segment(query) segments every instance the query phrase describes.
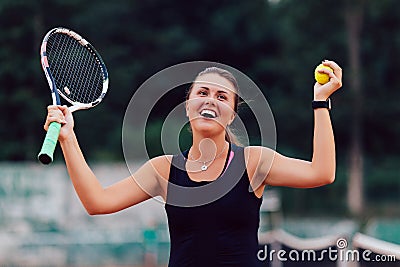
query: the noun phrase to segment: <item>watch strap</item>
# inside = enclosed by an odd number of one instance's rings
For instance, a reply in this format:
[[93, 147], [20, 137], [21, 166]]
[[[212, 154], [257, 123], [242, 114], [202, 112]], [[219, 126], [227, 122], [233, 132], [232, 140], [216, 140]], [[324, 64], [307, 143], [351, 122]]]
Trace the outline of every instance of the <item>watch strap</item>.
[[325, 108], [329, 110], [331, 109], [331, 101], [329, 97], [326, 101], [312, 101], [312, 108], [314, 109]]

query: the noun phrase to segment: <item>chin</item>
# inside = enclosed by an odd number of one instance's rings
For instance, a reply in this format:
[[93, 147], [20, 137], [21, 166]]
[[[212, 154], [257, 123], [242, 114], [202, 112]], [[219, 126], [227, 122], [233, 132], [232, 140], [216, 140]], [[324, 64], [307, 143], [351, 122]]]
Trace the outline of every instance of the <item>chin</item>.
[[193, 132], [198, 132], [204, 135], [208, 135], [213, 136], [220, 133], [221, 131], [224, 132], [225, 132], [225, 130], [221, 125], [219, 122], [209, 119], [211, 120], [206, 120], [196, 121], [191, 123], [191, 127]]

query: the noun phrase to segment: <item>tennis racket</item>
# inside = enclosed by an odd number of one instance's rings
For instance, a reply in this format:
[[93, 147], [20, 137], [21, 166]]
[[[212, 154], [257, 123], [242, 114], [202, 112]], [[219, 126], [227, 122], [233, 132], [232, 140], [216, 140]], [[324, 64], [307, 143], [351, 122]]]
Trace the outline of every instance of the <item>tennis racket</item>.
[[[77, 110], [92, 108], [101, 102], [105, 95], [108, 89], [108, 73], [105, 65], [99, 54], [89, 42], [73, 31], [65, 28], [54, 28], [47, 33], [44, 38], [40, 50], [41, 64], [51, 91], [53, 105], [61, 105], [60, 96], [72, 105], [68, 108], [73, 112]], [[54, 152], [62, 125], [56, 122], [52, 122], [49, 127], [40, 152], [38, 156], [39, 161], [44, 164], [48, 164], [52, 162]]]

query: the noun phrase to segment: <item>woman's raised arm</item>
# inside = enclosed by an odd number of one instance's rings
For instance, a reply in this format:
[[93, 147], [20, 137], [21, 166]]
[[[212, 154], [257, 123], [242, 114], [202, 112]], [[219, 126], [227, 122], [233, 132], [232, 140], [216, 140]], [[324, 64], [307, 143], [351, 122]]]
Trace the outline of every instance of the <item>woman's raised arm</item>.
[[61, 128], [59, 140], [63, 153], [70, 178], [77, 193], [83, 205], [89, 214], [93, 215], [98, 214], [104, 214], [116, 212], [144, 201], [154, 196], [162, 194], [161, 183], [169, 174], [169, 156], [161, 156], [150, 160], [131, 176], [124, 179], [106, 188], [102, 186], [88, 165], [79, 146], [76, 136], [73, 130], [74, 124], [72, 115], [66, 106], [48, 106], [48, 114], [44, 128], [47, 130], [49, 124], [53, 121], [57, 121], [63, 124]]
[[[325, 108], [319, 108], [314, 110], [314, 125], [313, 148], [313, 155], [311, 161], [307, 161], [283, 156], [276, 152], [272, 152], [267, 148], [261, 148], [260, 159], [260, 166], [257, 170], [261, 171], [265, 178], [264, 183], [268, 185], [304, 188], [310, 188], [332, 183], [335, 178], [336, 163], [335, 156], [335, 144], [333, 131], [330, 117], [329, 110]], [[315, 82], [314, 89], [314, 100], [319, 101], [326, 101], [332, 93], [339, 89], [342, 85], [342, 70], [334, 61], [324, 61], [323, 64], [333, 68], [333, 72], [324, 69], [320, 71], [329, 75], [330, 81], [323, 85]]]

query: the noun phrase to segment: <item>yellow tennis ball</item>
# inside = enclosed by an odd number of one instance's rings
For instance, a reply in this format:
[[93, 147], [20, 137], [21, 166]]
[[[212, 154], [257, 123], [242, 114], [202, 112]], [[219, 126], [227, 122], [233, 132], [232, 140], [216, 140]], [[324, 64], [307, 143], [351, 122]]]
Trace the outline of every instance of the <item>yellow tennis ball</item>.
[[328, 74], [318, 72], [318, 70], [325, 68], [326, 69], [332, 72], [333, 72], [333, 69], [328, 66], [321, 64], [317, 66], [314, 72], [315, 79], [318, 83], [323, 84], [329, 82], [330, 78]]

